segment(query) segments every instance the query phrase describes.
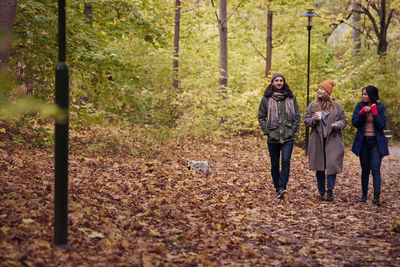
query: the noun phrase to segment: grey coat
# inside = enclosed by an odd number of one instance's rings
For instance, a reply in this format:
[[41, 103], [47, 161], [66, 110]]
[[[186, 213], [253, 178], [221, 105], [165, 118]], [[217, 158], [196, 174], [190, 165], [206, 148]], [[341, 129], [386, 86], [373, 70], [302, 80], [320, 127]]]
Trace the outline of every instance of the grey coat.
[[[347, 123], [344, 111], [340, 104], [335, 101], [336, 111], [332, 111], [328, 118], [327, 125], [328, 129], [325, 149], [326, 153], [326, 165], [327, 175], [341, 173], [343, 172], [344, 144], [342, 136], [342, 131], [345, 127]], [[315, 101], [312, 101], [308, 106], [304, 120], [305, 125], [312, 128], [311, 130], [308, 148], [309, 169], [312, 170], [325, 171], [324, 164], [323, 137], [322, 121], [314, 121], [315, 109]], [[340, 127], [336, 130], [330, 126], [335, 123]]]

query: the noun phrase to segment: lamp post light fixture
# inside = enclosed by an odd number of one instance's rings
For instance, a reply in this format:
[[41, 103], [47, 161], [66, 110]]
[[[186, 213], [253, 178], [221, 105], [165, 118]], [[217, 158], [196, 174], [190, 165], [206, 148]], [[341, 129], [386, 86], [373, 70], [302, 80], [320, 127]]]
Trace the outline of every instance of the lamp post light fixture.
[[[308, 32], [308, 50], [307, 69], [307, 108], [309, 104], [309, 89], [310, 69], [310, 43], [311, 37], [312, 21], [312, 17], [321, 17], [318, 14], [313, 12], [313, 9], [308, 9], [308, 11], [300, 15], [300, 17], [308, 17], [308, 24], [307, 28]], [[309, 127], [306, 126], [305, 137], [305, 144], [306, 154], [308, 154], [309, 131]]]

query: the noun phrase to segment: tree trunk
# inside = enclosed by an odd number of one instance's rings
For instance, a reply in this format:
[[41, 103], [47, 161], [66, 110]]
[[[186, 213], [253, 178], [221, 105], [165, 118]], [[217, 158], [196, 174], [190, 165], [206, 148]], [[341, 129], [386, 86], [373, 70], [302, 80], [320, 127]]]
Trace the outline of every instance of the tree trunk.
[[[387, 15], [387, 5], [386, 7], [387, 1], [385, 0], [380, 0], [378, 4], [376, 3], [379, 1], [368, 1], [368, 5], [364, 6], [360, 0], [352, 2], [359, 6], [361, 10], [360, 12], [366, 15], [366, 16], [372, 24], [372, 28], [378, 40], [377, 49], [377, 54], [381, 56], [385, 55], [388, 48], [387, 35], [387, 31], [389, 26], [395, 10], [391, 8]], [[375, 17], [374, 14], [378, 14], [378, 18]], [[369, 9], [372, 8], [373, 12]]]
[[88, 3], [84, 3], [84, 14], [89, 24], [93, 23], [92, 22], [93, 7], [92, 4]]
[[352, 16], [352, 35], [353, 51], [353, 55], [355, 56], [359, 54], [361, 46], [361, 39], [360, 37], [361, 33], [359, 28], [359, 24], [361, 19], [361, 14], [359, 13], [360, 9], [359, 9], [358, 5], [357, 5], [353, 3], [352, 6], [352, 11], [353, 9]]
[[11, 50], [12, 40], [12, 34], [15, 18], [16, 12], [17, 0], [0, 0], [0, 50], [0, 72], [7, 72], [8, 67], [8, 63]]
[[266, 41], [267, 45], [266, 56], [266, 68], [265, 77], [269, 77], [267, 76], [269, 75], [271, 70], [272, 56], [272, 32], [273, 18], [273, 14], [270, 8], [270, 4], [272, 1], [273, 0], [269, 0], [267, 15], [267, 36]]
[[219, 69], [220, 79], [219, 77], [220, 94], [223, 99], [227, 98], [226, 97], [227, 91], [226, 87], [228, 82], [228, 48], [227, 41], [228, 37], [227, 28], [227, 0], [220, 0], [219, 7], [219, 15], [220, 19], [219, 24], [220, 46], [220, 52]]
[[179, 56], [179, 50], [180, 30], [180, 8], [181, 4], [180, 0], [176, 0], [175, 15], [175, 20], [174, 39], [174, 43], [173, 64], [173, 87], [178, 90], [179, 85], [179, 81], [178, 77], [179, 73], [179, 60], [178, 62]]
[[378, 46], [378, 52], [377, 50], [378, 55], [382, 55], [386, 53], [388, 45], [387, 40], [387, 29], [389, 25], [388, 26], [389, 22], [386, 26], [386, 0], [381, 0], [381, 4], [380, 21], [380, 30], [378, 38], [379, 39]]

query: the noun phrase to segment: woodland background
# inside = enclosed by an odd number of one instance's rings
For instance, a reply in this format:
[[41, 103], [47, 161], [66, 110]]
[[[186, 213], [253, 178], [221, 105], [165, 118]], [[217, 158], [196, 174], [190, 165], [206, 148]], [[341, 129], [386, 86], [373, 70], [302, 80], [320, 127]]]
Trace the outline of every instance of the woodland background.
[[[344, 108], [349, 120], [355, 105], [360, 99], [361, 88], [371, 83], [380, 89], [381, 99], [388, 109], [388, 126], [397, 138], [400, 125], [398, 94], [400, 84], [396, 81], [399, 74], [399, 1], [345, 1], [229, 1], [227, 8], [228, 17], [223, 25], [227, 28], [227, 86], [219, 90], [219, 44], [219, 24], [216, 17], [220, 18], [218, 1], [180, 1], [180, 20], [179, 51], [175, 58], [179, 61], [178, 74], [174, 76], [173, 68], [174, 50], [175, 1], [122, 1], [67, 1], [67, 61], [70, 69], [71, 123], [73, 127], [116, 122], [121, 125], [135, 125], [147, 131], [154, 142], [161, 142], [166, 139], [187, 136], [201, 137], [212, 135], [259, 135], [260, 131], [256, 117], [258, 105], [264, 90], [270, 79], [265, 77], [267, 60], [271, 62], [269, 72], [280, 71], [284, 73], [291, 88], [298, 98], [301, 112], [306, 110], [307, 58], [307, 19], [299, 16], [309, 7], [322, 16], [314, 18], [311, 41], [310, 102], [314, 99], [318, 83], [332, 78], [336, 83], [333, 95]], [[51, 103], [54, 97], [54, 70], [57, 63], [57, 4], [53, 1], [23, 1], [18, 1], [13, 30], [12, 47], [8, 65], [13, 84], [2, 82], [2, 114], [17, 115], [39, 108], [36, 100], [31, 106], [26, 104], [27, 100], [18, 98], [27, 95], [42, 103]], [[345, 24], [354, 28], [336, 40], [336, 46], [328, 45], [327, 40], [336, 27]], [[267, 23], [268, 11], [273, 17], [271, 36], [271, 56], [267, 57]], [[347, 127], [345, 131], [346, 142], [350, 143], [354, 135], [354, 127]], [[304, 142], [304, 125], [297, 138], [298, 145]], [[378, 50], [382, 39], [388, 44], [383, 52]], [[43, 139], [52, 137], [40, 126]], [[41, 108], [43, 114], [51, 113], [51, 108]], [[352, 10], [364, 11], [364, 7], [370, 16]], [[16, 105], [6, 102], [21, 99]], [[173, 79], [179, 80], [178, 86], [173, 86]], [[227, 122], [221, 124], [221, 117]]]
[[[351, 145], [356, 130], [350, 124], [354, 107], [361, 98], [361, 88], [371, 83], [380, 89], [380, 96], [388, 111], [388, 126], [396, 141], [400, 134], [399, 61], [400, 45], [400, 0], [365, 1], [203, 0], [103, 0], [67, 1], [67, 60], [70, 78], [70, 242], [78, 251], [59, 251], [52, 244], [52, 206], [54, 122], [60, 111], [54, 106], [54, 76], [57, 63], [57, 2], [48, 0], [0, 0], [1, 73], [0, 78], [0, 171], [1, 178], [0, 245], [2, 262], [8, 266], [69, 265], [184, 265], [263, 264], [274, 265], [361, 264], [400, 265], [400, 208], [398, 202], [400, 161], [395, 154], [384, 160], [384, 176], [383, 207], [356, 204], [359, 192], [359, 163], [350, 151], [346, 151], [345, 166], [347, 171], [338, 179], [338, 193], [335, 205], [317, 204], [314, 174], [308, 171], [303, 149], [305, 128], [302, 123], [296, 139], [289, 201], [273, 200], [265, 140], [260, 131], [256, 115], [260, 100], [273, 72], [282, 71], [298, 100], [302, 115], [306, 109], [307, 57], [307, 19], [299, 15], [311, 8], [322, 17], [313, 18], [311, 45], [310, 102], [314, 99], [318, 84], [327, 79], [335, 80], [333, 95], [344, 108], [349, 124], [344, 131], [345, 143]], [[193, 159], [209, 161], [214, 173], [210, 178], [186, 171], [186, 163]], [[179, 37], [176, 30], [177, 13], [179, 17]]]

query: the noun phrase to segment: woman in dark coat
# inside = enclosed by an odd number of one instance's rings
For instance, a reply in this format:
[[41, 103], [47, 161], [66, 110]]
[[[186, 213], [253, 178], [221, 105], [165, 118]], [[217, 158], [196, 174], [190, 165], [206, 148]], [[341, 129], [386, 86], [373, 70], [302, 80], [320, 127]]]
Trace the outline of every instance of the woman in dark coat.
[[[332, 80], [327, 80], [319, 85], [315, 101], [311, 102], [308, 107], [305, 115], [304, 122], [307, 127], [311, 127], [311, 131], [308, 149], [309, 169], [316, 171], [316, 175], [320, 196], [320, 200], [334, 201], [333, 192], [336, 179], [336, 174], [343, 172], [344, 144], [342, 137], [342, 131], [345, 127], [347, 123], [344, 111], [340, 104], [335, 101], [331, 96], [334, 84]], [[327, 180], [327, 191], [325, 187], [325, 180]], [[324, 197], [326, 191], [327, 193], [326, 200]]]
[[370, 172], [372, 172], [373, 179], [374, 197], [372, 203], [379, 205], [380, 203], [381, 181], [381, 176], [380, 169], [382, 158], [390, 153], [385, 136], [384, 131], [386, 124], [387, 116], [385, 107], [383, 103], [377, 102], [379, 98], [379, 90], [374, 86], [370, 85], [362, 89], [362, 101], [357, 104], [353, 113], [352, 122], [353, 126], [357, 128], [357, 133], [352, 148], [352, 152], [359, 157], [362, 170], [361, 178], [362, 192], [362, 197], [360, 198], [360, 202], [366, 202], [367, 198], [369, 177]]

